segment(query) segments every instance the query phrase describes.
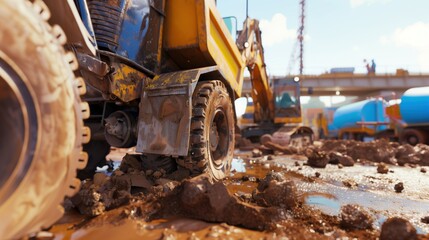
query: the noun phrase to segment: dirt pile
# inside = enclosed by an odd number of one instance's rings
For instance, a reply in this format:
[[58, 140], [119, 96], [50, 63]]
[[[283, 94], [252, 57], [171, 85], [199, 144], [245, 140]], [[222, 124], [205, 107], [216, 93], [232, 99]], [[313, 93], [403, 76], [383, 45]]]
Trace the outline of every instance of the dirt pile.
[[74, 206], [76, 206], [80, 213], [84, 215], [92, 216], [96, 216], [102, 214], [106, 210], [112, 209], [129, 202], [130, 197], [131, 183], [130, 177], [118, 174], [110, 177], [107, 177], [102, 180], [101, 178], [97, 177], [97, 181], [95, 184], [93, 181], [87, 180], [83, 182], [81, 189], [71, 200]]
[[152, 216], [155, 218], [162, 218], [174, 216], [188, 217], [211, 222], [224, 222], [231, 225], [243, 226], [250, 229], [261, 230], [271, 230], [275, 228], [276, 223], [284, 218], [286, 210], [294, 208], [298, 203], [298, 199], [296, 195], [296, 188], [293, 183], [289, 181], [285, 181], [281, 174], [270, 174], [259, 183], [258, 188], [251, 196], [247, 196], [248, 200], [246, 201], [230, 193], [224, 183], [220, 182], [212, 183], [207, 176], [203, 175], [183, 181], [175, 190], [158, 200], [159, 206], [158, 212]]
[[370, 142], [363, 142], [351, 140], [326, 140], [322, 142], [321, 146], [311, 146], [304, 151], [304, 153], [308, 158], [308, 165], [315, 167], [325, 167], [327, 163], [336, 164], [340, 164], [343, 166], [353, 166], [355, 162], [364, 162], [368, 161], [372, 162], [403, 165], [407, 164], [414, 165], [418, 164], [419, 165], [425, 166], [429, 165], [429, 146], [423, 144], [419, 144], [414, 147], [408, 144], [400, 145], [395, 142], [389, 142], [385, 140], [377, 140]]
[[116, 208], [129, 202], [132, 198], [132, 193], [141, 193], [145, 194], [152, 193], [160, 194], [169, 192], [179, 185], [180, 181], [190, 176], [190, 172], [183, 168], [178, 168], [169, 162], [169, 159], [155, 159], [158, 161], [146, 161], [151, 157], [140, 155], [127, 155], [123, 159], [119, 168], [112, 172], [111, 176], [101, 173], [95, 173], [93, 180], [87, 180], [83, 181], [81, 189], [71, 200], [73, 206], [77, 208], [81, 214], [89, 216], [96, 216], [101, 214], [108, 210]]

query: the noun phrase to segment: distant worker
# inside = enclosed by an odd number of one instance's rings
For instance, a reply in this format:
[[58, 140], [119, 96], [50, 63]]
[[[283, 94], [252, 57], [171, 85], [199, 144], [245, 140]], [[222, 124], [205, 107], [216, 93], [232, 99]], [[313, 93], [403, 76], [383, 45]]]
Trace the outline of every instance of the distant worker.
[[363, 61], [367, 70], [367, 73], [370, 74], [371, 72], [371, 68], [369, 64], [365, 58]]
[[318, 113], [317, 120], [316, 124], [317, 124], [318, 131], [318, 135], [319, 139], [323, 139], [328, 136], [327, 129], [327, 120], [324, 116], [323, 113]]
[[376, 65], [374, 59], [372, 59], [371, 62], [371, 72], [375, 74], [376, 70]]

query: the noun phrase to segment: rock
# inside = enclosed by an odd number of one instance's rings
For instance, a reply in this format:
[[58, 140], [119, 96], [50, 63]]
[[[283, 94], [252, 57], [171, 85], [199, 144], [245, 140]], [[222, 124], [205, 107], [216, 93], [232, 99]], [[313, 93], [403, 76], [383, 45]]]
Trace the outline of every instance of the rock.
[[234, 194], [234, 195], [238, 197], [241, 201], [248, 203], [253, 201], [252, 194], [246, 193], [239, 191]]
[[403, 183], [402, 182], [398, 182], [400, 183], [395, 184], [394, 188], [397, 193], [401, 193], [404, 189]]
[[357, 230], [372, 229], [373, 220], [372, 216], [361, 207], [357, 205], [353, 205], [349, 204], [341, 207], [341, 211], [340, 216], [341, 219], [340, 224], [342, 228], [349, 230]]
[[315, 175], [318, 179], [319, 178], [321, 174], [318, 172], [316, 172]]
[[389, 170], [387, 165], [384, 163], [379, 163], [377, 168], [377, 172], [383, 174], [387, 174]]
[[338, 168], [341, 169], [344, 167], [342, 164], [338, 164]]
[[142, 163], [139, 155], [134, 155], [126, 154], [123, 158], [121, 162], [119, 169], [125, 173], [127, 173], [135, 171], [140, 172], [142, 169]]
[[131, 196], [130, 194], [131, 188], [131, 178], [127, 175], [116, 177], [111, 177], [109, 181], [102, 185], [98, 190], [100, 192], [102, 197], [102, 201], [105, 206], [107, 210], [115, 208], [120, 206], [128, 202]]
[[345, 180], [342, 182], [344, 186], [348, 187], [349, 188], [357, 188], [358, 186], [358, 185], [354, 180], [348, 179], [350, 180]]
[[395, 156], [397, 160], [398, 165], [403, 166], [407, 163], [410, 163], [418, 161], [418, 159], [416, 159], [414, 147], [408, 144], [406, 144], [398, 146], [396, 156]]
[[262, 157], [262, 152], [258, 149], [253, 149], [252, 152], [252, 156], [253, 158]]
[[118, 169], [114, 171], [113, 170], [112, 176], [121, 176], [125, 174], [124, 172]]
[[267, 161], [268, 159], [269, 161], [274, 160], [274, 157], [272, 155], [268, 155], [267, 157]]
[[187, 169], [182, 167], [178, 167], [178, 169], [167, 176], [168, 179], [171, 179], [177, 181], [181, 181], [187, 178], [191, 175], [191, 172]]
[[427, 172], [426, 168], [422, 168], [421, 167], [420, 172], [425, 173]]
[[284, 175], [278, 172], [276, 172], [270, 171], [272, 172], [268, 172], [264, 178], [264, 179], [261, 180], [257, 187], [258, 192], [259, 191], [262, 191], [267, 188], [270, 183], [270, 182], [274, 180], [278, 182], [282, 182], [285, 181]]
[[304, 152], [304, 153], [308, 159], [307, 162], [308, 165], [312, 167], [319, 168], [325, 168], [329, 161], [329, 160], [326, 155], [325, 152], [321, 151], [320, 152], [313, 148], [308, 147]]
[[236, 142], [238, 146], [239, 149], [244, 151], [245, 150], [252, 150], [255, 144], [252, 143], [249, 139], [245, 138], [244, 138], [240, 136], [240, 137], [237, 142], [237, 139]]
[[253, 198], [259, 206], [269, 207], [274, 206], [283, 208], [287, 209], [291, 209], [295, 208], [298, 204], [298, 199], [296, 187], [293, 181], [289, 181], [285, 180], [284, 176], [279, 173], [275, 173], [271, 172], [261, 181], [256, 189], [253, 194]]
[[329, 162], [329, 163], [336, 164], [340, 164], [344, 166], [353, 166], [355, 162], [354, 161], [350, 156], [342, 154], [343, 153], [335, 152], [331, 152], [328, 154]]
[[163, 175], [164, 174], [160, 171], [155, 171], [152, 176], [157, 179], [162, 177]]
[[429, 216], [428, 216], [421, 218], [421, 222], [427, 224], [429, 224]]
[[106, 174], [102, 173], [95, 173], [93, 179], [93, 181], [94, 185], [98, 185], [98, 186], [103, 184], [106, 180], [108, 180], [109, 177]]
[[345, 141], [329, 140], [325, 140], [323, 141], [322, 142], [322, 146], [320, 146], [320, 150], [322, 151], [329, 152], [334, 151], [342, 153], [345, 153], [347, 149], [347, 146], [345, 145]]
[[141, 173], [142, 174], [134, 174], [130, 175], [131, 185], [131, 186], [136, 187], [140, 187], [142, 188], [149, 189], [154, 185], [145, 177], [147, 176]]
[[262, 155], [267, 155], [274, 154], [274, 150], [263, 145], [259, 146], [258, 148], [262, 153]]
[[416, 230], [412, 225], [411, 223], [404, 219], [397, 217], [393, 217], [384, 222], [381, 228], [380, 240], [405, 240], [403, 239], [412, 240], [417, 239], [417, 235]]
[[75, 207], [76, 206], [80, 213], [87, 216], [97, 216], [105, 212], [106, 209], [104, 204], [101, 201], [101, 194], [96, 191], [96, 187], [89, 181], [85, 181], [82, 185], [80, 190], [75, 196], [70, 199]]
[[155, 181], [155, 183], [161, 186], [164, 193], [165, 193], [173, 191], [176, 187], [180, 185], [180, 182], [169, 179], [164, 178], [160, 178]]

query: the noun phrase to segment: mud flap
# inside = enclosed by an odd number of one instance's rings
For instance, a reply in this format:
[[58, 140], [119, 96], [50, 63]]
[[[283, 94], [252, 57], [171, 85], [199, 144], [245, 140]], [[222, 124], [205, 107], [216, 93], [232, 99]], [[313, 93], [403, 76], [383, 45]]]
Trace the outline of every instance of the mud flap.
[[212, 72], [217, 70], [216, 66], [208, 67], [162, 74], [146, 81], [140, 104], [140, 109], [138, 127], [138, 137], [136, 150], [138, 152], [171, 156], [187, 156], [188, 154], [192, 108], [192, 95], [201, 74]]

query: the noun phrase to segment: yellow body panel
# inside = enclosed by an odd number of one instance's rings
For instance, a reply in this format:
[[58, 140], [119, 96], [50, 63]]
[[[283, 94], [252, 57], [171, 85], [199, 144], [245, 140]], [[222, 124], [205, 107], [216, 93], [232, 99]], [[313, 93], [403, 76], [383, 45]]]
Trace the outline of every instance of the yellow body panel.
[[302, 123], [302, 118], [300, 117], [275, 117], [274, 122], [274, 123], [278, 124], [277, 123], [289, 124], [294, 123]]
[[243, 82], [244, 62], [234, 41], [216, 8], [214, 0], [174, 0], [167, 1], [165, 14], [164, 43], [165, 49], [176, 64], [183, 69], [191, 69], [216, 65], [224, 80], [228, 82], [237, 96], [241, 96], [241, 90]]
[[338, 135], [341, 139], [345, 132], [346, 133], [365, 133], [369, 135], [369, 136], [373, 136], [376, 133], [374, 129], [369, 128], [365, 127], [357, 127], [353, 128], [345, 128], [340, 130], [338, 134]]
[[112, 74], [110, 88], [111, 93], [120, 99], [125, 102], [129, 102], [136, 99], [140, 98], [142, 89], [143, 81], [146, 77], [143, 73], [125, 64], [119, 63], [112, 63], [116, 70], [114, 74]]

